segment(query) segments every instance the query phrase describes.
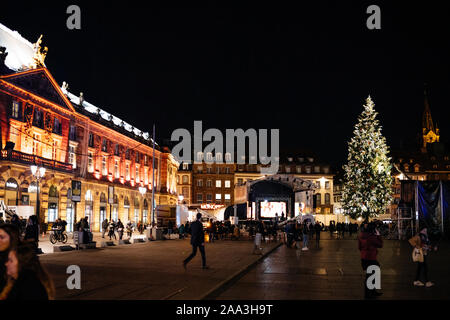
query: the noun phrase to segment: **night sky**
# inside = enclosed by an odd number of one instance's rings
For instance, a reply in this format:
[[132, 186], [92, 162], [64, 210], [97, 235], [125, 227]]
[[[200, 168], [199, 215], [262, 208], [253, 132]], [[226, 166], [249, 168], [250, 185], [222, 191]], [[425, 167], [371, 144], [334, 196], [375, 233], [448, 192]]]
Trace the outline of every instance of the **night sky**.
[[[43, 33], [43, 45], [49, 48], [46, 65], [59, 84], [69, 82], [69, 91], [78, 95], [82, 90], [86, 100], [149, 133], [154, 122], [157, 127], [157, 141], [169, 137], [175, 128], [186, 128], [193, 132], [193, 120], [203, 120], [203, 128], [256, 128], [280, 128], [280, 146], [284, 151], [309, 150], [317, 154], [323, 161], [339, 167], [347, 157], [347, 141], [351, 138], [354, 124], [368, 94], [374, 99], [388, 144], [392, 150], [413, 143], [421, 129], [424, 83], [427, 83], [433, 120], [440, 126], [442, 140], [448, 142], [450, 136], [448, 95], [450, 87], [450, 10], [437, 4], [415, 2], [345, 1], [328, 2], [324, 1], [296, 2], [301, 5], [290, 7], [277, 1], [272, 3], [250, 2], [245, 6], [225, 6], [228, 2], [198, 2], [195, 6], [177, 5], [173, 2], [126, 2], [112, 4], [108, 1], [39, 2], [9, 1], [0, 5], [0, 22], [33, 42]], [[67, 30], [66, 25], [66, 7], [77, 3], [81, 8], [82, 30]], [[381, 9], [381, 30], [367, 30], [367, 6], [377, 4]]]

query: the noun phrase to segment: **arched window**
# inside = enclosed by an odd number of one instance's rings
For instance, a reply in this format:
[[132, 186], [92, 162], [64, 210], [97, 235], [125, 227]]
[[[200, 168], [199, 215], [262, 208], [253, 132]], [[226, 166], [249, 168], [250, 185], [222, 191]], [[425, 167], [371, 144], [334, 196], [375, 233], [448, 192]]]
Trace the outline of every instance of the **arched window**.
[[85, 200], [88, 201], [93, 201], [93, 198], [91, 190], [87, 190], [85, 196]]
[[102, 192], [100, 196], [100, 203], [106, 203], [107, 201], [106, 202], [106, 197], [105, 193]]
[[125, 208], [129, 208], [130, 207], [130, 203], [128, 198], [129, 197], [125, 196], [124, 201], [124, 206]]

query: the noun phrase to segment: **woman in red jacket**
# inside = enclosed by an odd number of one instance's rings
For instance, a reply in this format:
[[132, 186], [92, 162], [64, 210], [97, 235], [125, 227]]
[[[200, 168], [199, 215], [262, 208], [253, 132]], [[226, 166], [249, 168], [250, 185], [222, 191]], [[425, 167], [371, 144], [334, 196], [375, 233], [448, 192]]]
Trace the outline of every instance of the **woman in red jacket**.
[[373, 298], [382, 294], [373, 289], [369, 289], [367, 286], [367, 280], [369, 276], [366, 271], [369, 266], [374, 265], [379, 266], [377, 259], [378, 248], [382, 248], [383, 242], [381, 236], [376, 228], [374, 223], [366, 223], [358, 238], [358, 247], [360, 251], [361, 260], [361, 264], [364, 271], [366, 275], [364, 283], [365, 293], [365, 298]]

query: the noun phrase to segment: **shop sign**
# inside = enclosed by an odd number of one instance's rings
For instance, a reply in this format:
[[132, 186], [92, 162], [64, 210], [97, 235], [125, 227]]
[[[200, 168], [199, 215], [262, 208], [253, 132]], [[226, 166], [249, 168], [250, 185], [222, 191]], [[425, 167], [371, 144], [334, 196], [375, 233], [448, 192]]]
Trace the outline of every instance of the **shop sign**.
[[16, 190], [18, 189], [18, 185], [16, 181], [12, 179], [11, 179], [6, 182], [6, 188], [12, 190]]
[[81, 181], [72, 180], [72, 201], [76, 202], [80, 202], [81, 200]]
[[210, 210], [214, 210], [219, 209], [225, 207], [225, 205], [221, 204], [202, 204], [201, 207], [201, 209]]

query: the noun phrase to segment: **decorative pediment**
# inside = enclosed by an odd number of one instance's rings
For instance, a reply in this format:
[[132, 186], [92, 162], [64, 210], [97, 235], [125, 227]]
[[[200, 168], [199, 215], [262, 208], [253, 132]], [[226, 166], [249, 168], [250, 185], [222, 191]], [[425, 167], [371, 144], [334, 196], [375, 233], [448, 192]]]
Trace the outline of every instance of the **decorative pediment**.
[[61, 89], [46, 68], [40, 68], [38, 69], [30, 70], [5, 76], [1, 76], [0, 79], [40, 97], [60, 106], [61, 107], [73, 111], [74, 109], [70, 102], [61, 90]]

